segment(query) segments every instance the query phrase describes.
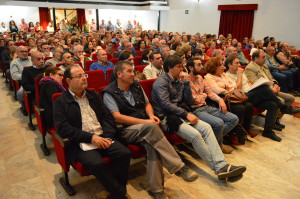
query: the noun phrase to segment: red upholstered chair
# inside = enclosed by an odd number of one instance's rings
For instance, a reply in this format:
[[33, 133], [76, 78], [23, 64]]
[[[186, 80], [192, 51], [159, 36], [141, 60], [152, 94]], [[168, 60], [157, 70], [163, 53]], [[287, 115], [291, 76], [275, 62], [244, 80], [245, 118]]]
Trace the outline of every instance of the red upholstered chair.
[[54, 58], [52, 57], [45, 57], [44, 62], [44, 63], [48, 60]]
[[86, 71], [86, 74], [88, 74], [88, 79], [87, 77], [88, 84], [88, 88], [93, 88], [98, 91], [100, 87], [108, 85], [107, 84], [104, 74], [104, 71], [102, 70], [95, 70], [93, 71]]
[[[144, 80], [140, 81], [140, 85], [141, 84], [143, 88], [145, 93], [147, 96], [150, 102], [151, 97], [152, 87], [152, 86], [156, 79], [151, 79], [149, 80]], [[176, 145], [176, 144], [180, 144], [186, 142], [186, 141], [176, 134], [165, 133], [166, 138], [167, 138], [170, 143]]]
[[116, 64], [117, 62], [118, 64], [119, 59], [117, 58], [113, 58], [110, 60], [115, 66]]
[[63, 63], [59, 63], [55, 65], [57, 66], [55, 67], [61, 67], [59, 66], [63, 65]]
[[[91, 175], [91, 173], [85, 169], [81, 163], [79, 162], [74, 162], [71, 164], [67, 161], [66, 156], [66, 147], [70, 144], [70, 140], [61, 138], [57, 132], [51, 132], [52, 136], [57, 159], [62, 168], [63, 172], [63, 177], [60, 178], [59, 181], [67, 193], [71, 196], [75, 194], [75, 191], [69, 182], [68, 173], [70, 169], [70, 165], [83, 176], [90, 175]], [[145, 150], [142, 146], [134, 145], [129, 145], [127, 146], [131, 153], [131, 157], [134, 158], [140, 158], [146, 155], [146, 151]], [[57, 98], [62, 94], [60, 93], [53, 95], [53, 104]], [[103, 157], [104, 161], [109, 165], [110, 163], [110, 159], [106, 157]]]
[[14, 44], [17, 46], [27, 46], [27, 43], [25, 42], [18, 42]]
[[143, 73], [144, 68], [148, 65], [138, 65], [136, 66], [135, 67], [135, 71], [137, 71], [141, 73]]
[[107, 59], [109, 62], [112, 58], [112, 57], [111, 53], [107, 52]]
[[210, 59], [204, 59], [202, 60], [204, 64]]
[[136, 66], [141, 64], [141, 61], [142, 57], [140, 56], [136, 56], [138, 57], [134, 57], [134, 65]]
[[38, 127], [43, 139], [42, 143], [40, 146], [45, 156], [51, 155], [50, 154], [50, 152], [46, 144], [46, 135], [48, 131], [50, 134], [56, 130], [54, 129], [47, 129], [45, 125], [45, 118], [44, 114], [45, 110], [40, 106], [40, 90], [39, 83], [37, 78], [35, 78], [35, 82], [36, 100], [36, 105], [34, 105], [34, 111], [36, 116]]
[[[35, 126], [33, 125], [32, 120], [33, 106], [31, 104], [32, 100], [34, 96], [31, 95], [31, 91], [27, 91], [23, 90], [24, 103], [25, 103], [26, 110], [28, 114], [28, 118], [29, 120], [28, 125], [29, 129], [33, 131], [35, 130]], [[24, 67], [24, 69], [29, 67], [31, 66], [26, 66], [28, 67]]]
[[113, 53], [112, 57], [114, 58], [117, 52], [117, 51]]
[[92, 60], [98, 60], [97, 57], [96, 53], [92, 54]]
[[142, 56], [143, 51], [134, 51], [136, 52], [138, 56]]
[[13, 80], [11, 74], [10, 75], [10, 80], [12, 88], [14, 92], [14, 99], [17, 100], [17, 94], [16, 96], [17, 91], [18, 91], [16, 87], [16, 83], [14, 82], [17, 82]]
[[106, 77], [107, 85], [110, 84], [110, 78], [112, 74], [114, 69], [108, 69], [106, 72]]
[[242, 49], [242, 51], [247, 59], [250, 61], [251, 59], [250, 53], [251, 49]]
[[97, 60], [88, 60], [86, 61], [85, 62], [85, 71], [89, 71], [90, 69], [91, 64], [95, 62], [97, 62]]

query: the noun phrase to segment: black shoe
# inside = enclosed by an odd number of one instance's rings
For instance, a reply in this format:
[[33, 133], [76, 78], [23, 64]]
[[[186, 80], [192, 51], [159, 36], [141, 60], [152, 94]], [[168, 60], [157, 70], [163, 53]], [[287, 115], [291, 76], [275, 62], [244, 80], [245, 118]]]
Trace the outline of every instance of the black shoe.
[[282, 127], [280, 126], [276, 123], [275, 122], [272, 129], [274, 130], [281, 131], [282, 131]]
[[270, 131], [263, 131], [262, 136], [272, 139], [272, 140], [280, 142], [281, 140], [281, 138], [274, 133], [276, 132]]
[[281, 111], [283, 114], [287, 114], [294, 115], [300, 112], [300, 108], [296, 107], [295, 107], [284, 105], [281, 109]]
[[285, 127], [285, 125], [281, 123], [280, 122], [278, 118], [275, 123], [281, 127], [283, 130]]
[[20, 109], [22, 113], [24, 116], [28, 116], [28, 114], [26, 110], [26, 108], [25, 110], [22, 106]]
[[218, 178], [218, 179], [222, 180], [226, 178], [237, 176], [241, 175], [242, 174], [246, 171], [246, 167], [244, 166], [235, 166], [227, 164], [227, 165], [223, 167], [223, 168], [219, 170], [217, 174]]

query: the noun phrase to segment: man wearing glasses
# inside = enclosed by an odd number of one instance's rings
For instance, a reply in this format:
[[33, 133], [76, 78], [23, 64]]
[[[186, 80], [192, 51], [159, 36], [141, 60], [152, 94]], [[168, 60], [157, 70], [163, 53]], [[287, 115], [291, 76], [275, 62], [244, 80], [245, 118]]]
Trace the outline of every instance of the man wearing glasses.
[[[18, 81], [19, 83], [19, 85], [21, 85], [22, 75], [22, 74], [24, 67], [29, 66], [33, 65], [32, 64], [31, 60], [28, 57], [28, 52], [26, 47], [24, 46], [20, 46], [19, 48], [18, 46], [17, 53], [18, 57], [11, 62], [10, 67], [10, 72], [13, 80]], [[26, 115], [26, 111], [24, 101], [23, 94], [23, 90], [22, 86], [20, 86], [20, 88], [17, 92], [17, 97], [21, 105], [21, 112], [24, 114], [22, 115]]]
[[48, 59], [45, 64], [45, 65], [56, 66], [56, 64], [61, 63], [61, 56], [63, 52], [63, 48], [60, 46], [53, 48], [53, 57], [52, 59]]
[[[128, 172], [130, 160], [130, 151], [115, 139], [117, 132], [113, 117], [108, 109], [103, 103], [97, 93], [87, 89], [87, 75], [79, 65], [74, 64], [65, 69], [64, 76], [69, 87], [54, 103], [53, 116], [58, 133], [63, 138], [68, 138], [71, 142], [66, 151], [67, 160], [71, 163], [75, 161], [81, 162], [86, 169], [93, 174], [96, 178], [107, 190], [110, 194], [110, 198], [118, 199], [122, 199], [126, 198], [126, 186], [128, 178]], [[101, 157], [109, 157], [113, 166], [110, 170]], [[84, 148], [87, 144], [92, 145], [95, 149], [87, 150]]]

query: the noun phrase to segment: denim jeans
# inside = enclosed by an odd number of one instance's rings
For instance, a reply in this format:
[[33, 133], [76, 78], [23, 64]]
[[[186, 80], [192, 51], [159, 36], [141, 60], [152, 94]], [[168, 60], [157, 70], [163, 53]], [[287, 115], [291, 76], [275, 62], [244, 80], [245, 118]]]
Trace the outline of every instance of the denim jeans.
[[209, 106], [201, 106], [196, 109], [193, 113], [201, 120], [211, 125], [212, 128], [218, 142], [221, 147], [223, 143], [223, 137], [228, 133], [238, 124], [239, 120], [237, 116], [232, 113], [228, 112], [225, 114], [220, 110], [217, 108]]
[[193, 146], [198, 155], [206, 162], [209, 167], [217, 173], [220, 169], [227, 165], [227, 163], [222, 152], [218, 143], [215, 136], [214, 135], [211, 126], [207, 123], [200, 120], [195, 124], [194, 125], [190, 125], [186, 123], [181, 124], [177, 133], [175, 133], [184, 139], [192, 143]]

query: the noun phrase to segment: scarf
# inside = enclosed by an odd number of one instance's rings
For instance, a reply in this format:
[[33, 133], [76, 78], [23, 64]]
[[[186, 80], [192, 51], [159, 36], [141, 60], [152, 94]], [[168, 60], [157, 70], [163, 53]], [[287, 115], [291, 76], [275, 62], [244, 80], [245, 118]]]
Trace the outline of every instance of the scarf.
[[41, 85], [46, 82], [49, 81], [51, 81], [55, 83], [63, 92], [67, 90], [58, 82], [49, 76], [46, 76], [44, 77], [39, 81], [39, 85]]

